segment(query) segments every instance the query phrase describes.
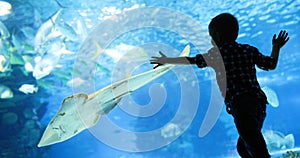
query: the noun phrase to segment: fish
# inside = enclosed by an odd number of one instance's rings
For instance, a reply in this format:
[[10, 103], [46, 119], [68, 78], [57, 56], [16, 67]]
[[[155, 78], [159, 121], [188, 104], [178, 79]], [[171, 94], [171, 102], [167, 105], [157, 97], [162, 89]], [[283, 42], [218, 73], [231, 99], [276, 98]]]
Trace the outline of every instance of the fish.
[[101, 46], [100, 46], [98, 42], [94, 41], [95, 47], [96, 47], [96, 51], [93, 56], [92, 59], [94, 61], [96, 61], [103, 52], [103, 50]]
[[12, 44], [17, 51], [20, 51], [22, 47], [21, 40], [14, 34], [12, 34], [11, 40]]
[[37, 56], [35, 59], [35, 65], [33, 69], [33, 76], [38, 80], [50, 74], [52, 71], [57, 65], [60, 59], [61, 55], [66, 54], [74, 54], [74, 53], [66, 49], [66, 45], [65, 44], [58, 41], [49, 46], [47, 53], [41, 57], [42, 56]]
[[38, 10], [36, 9], [34, 9], [34, 18], [33, 16], [34, 22], [34, 27], [37, 27], [41, 25], [42, 23], [42, 17]]
[[27, 38], [25, 39], [34, 39], [36, 34], [35, 33], [35, 29], [31, 27], [25, 27], [21, 28], [21, 30], [22, 34]]
[[168, 124], [162, 128], [161, 132], [161, 136], [165, 138], [167, 138], [176, 137], [182, 133], [182, 130], [180, 129], [179, 125], [172, 123], [170, 123]]
[[10, 65], [8, 57], [5, 56], [0, 54], [0, 72], [5, 72], [9, 70], [10, 69]]
[[68, 81], [67, 84], [69, 87], [75, 87], [84, 86], [84, 84], [85, 80], [84, 80], [79, 77], [75, 77], [77, 78], [74, 78]]
[[56, 22], [56, 21], [61, 13], [63, 9], [61, 8], [60, 8], [51, 16], [40, 26], [36, 34], [34, 39], [34, 43], [35, 51], [37, 51], [37, 53], [42, 46], [45, 45], [46, 41], [49, 40], [49, 34], [50, 34], [54, 31], [55, 31], [54, 25]]
[[11, 65], [24, 65], [25, 63], [21, 54], [20, 55], [18, 51], [14, 51], [9, 53], [9, 58], [10, 60], [9, 61]]
[[265, 130], [264, 132], [263, 130], [263, 135], [267, 145], [268, 150], [271, 152], [273, 152], [279, 150], [294, 148], [295, 144], [294, 134], [289, 134], [285, 136], [284, 134], [278, 131], [269, 130]]
[[13, 94], [12, 90], [8, 87], [2, 84], [0, 84], [0, 98], [2, 99], [6, 99], [13, 98], [14, 95]]
[[1, 21], [0, 19], [0, 39], [4, 40], [9, 38], [10, 36], [10, 34], [7, 28]]
[[[51, 120], [44, 132], [37, 146], [40, 147], [51, 145], [57, 143], [62, 142], [71, 138], [78, 134], [84, 130], [94, 126], [98, 121], [100, 117], [109, 113], [120, 101], [125, 95], [127, 95], [150, 82], [164, 74], [170, 70], [175, 66], [173, 65], [165, 65], [136, 75], [116, 82], [105, 87], [89, 95], [83, 93], [75, 94], [71, 96], [65, 98], [62, 103], [60, 108], [56, 114]], [[190, 52], [190, 47], [188, 44], [182, 52], [180, 56], [188, 56]]]
[[76, 27], [77, 25], [76, 29], [77, 27], [76, 31], [78, 35], [82, 40], [86, 38], [88, 36], [88, 32], [87, 27], [82, 17], [79, 17], [79, 19], [77, 19], [76, 24], [77, 24]]
[[26, 94], [32, 94], [38, 91], [38, 87], [34, 86], [36, 85], [28, 84], [22, 84], [19, 88], [18, 90]]
[[62, 11], [65, 7], [61, 5], [57, 0], [56, 2], [60, 7], [53, 15], [48, 18], [48, 20], [41, 25], [36, 34], [34, 40], [34, 51], [38, 53], [37, 57], [41, 60], [35, 60], [35, 64], [27, 63], [27, 70], [33, 72], [33, 76], [38, 80], [50, 74], [54, 68], [56, 68], [62, 54], [74, 54], [74, 53], [66, 49], [66, 44], [63, 39], [68, 36], [68, 38], [77, 38], [75, 34], [76, 34], [74, 30], [69, 25], [65, 24], [63, 26], [57, 20], [60, 15]]
[[270, 88], [266, 86], [261, 89], [265, 92], [264, 93], [266, 94], [268, 103], [273, 107], [276, 108], [279, 106], [279, 102], [278, 97], [275, 91]]
[[34, 58], [31, 56], [27, 55], [23, 55], [23, 59], [25, 63], [24, 62], [24, 67], [26, 72], [31, 72], [35, 69], [33, 68], [34, 62]]
[[0, 1], [0, 16], [4, 16], [10, 14], [12, 11], [12, 7], [10, 3], [4, 1]]
[[58, 31], [60, 31], [67, 40], [76, 41], [80, 38], [79, 37], [77, 33], [72, 26], [71, 26], [65, 22], [60, 22], [62, 23], [57, 23], [57, 25], [55, 26]]
[[[124, 58], [128, 58], [126, 59], [129, 63], [133, 58], [135, 60], [140, 59], [144, 60], [147, 54], [143, 48], [129, 45], [125, 44], [121, 43], [123, 44], [118, 45], [113, 49], [106, 49], [104, 53], [113, 59], [116, 64], [120, 59]], [[136, 52], [141, 52], [139, 53], [134, 53]], [[130, 56], [130, 57], [127, 56], [131, 55]]]

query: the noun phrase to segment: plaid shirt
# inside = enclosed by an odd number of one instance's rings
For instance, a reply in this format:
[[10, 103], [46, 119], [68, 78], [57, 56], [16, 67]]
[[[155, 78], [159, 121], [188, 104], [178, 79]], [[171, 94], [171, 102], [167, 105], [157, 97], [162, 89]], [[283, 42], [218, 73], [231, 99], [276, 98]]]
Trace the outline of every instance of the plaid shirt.
[[260, 99], [264, 102], [267, 103], [266, 97], [264, 93], [261, 89], [259, 84], [257, 80], [256, 73], [255, 65], [260, 68], [264, 70], [269, 70], [275, 63], [272, 57], [266, 56], [259, 52], [257, 48], [246, 44], [241, 44], [234, 42], [228, 43], [219, 47], [219, 51], [216, 47], [209, 50], [208, 53], [203, 54], [199, 54], [194, 58], [195, 62], [199, 68], [210, 66], [215, 70], [216, 74], [216, 78], [220, 89], [225, 100], [226, 105], [231, 107], [234, 99], [238, 96], [244, 93], [250, 93]]

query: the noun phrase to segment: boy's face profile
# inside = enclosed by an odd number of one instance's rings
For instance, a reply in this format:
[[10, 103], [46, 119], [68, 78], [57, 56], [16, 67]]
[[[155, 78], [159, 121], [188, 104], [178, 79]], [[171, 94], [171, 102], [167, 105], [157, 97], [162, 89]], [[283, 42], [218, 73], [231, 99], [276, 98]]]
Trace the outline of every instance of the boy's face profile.
[[211, 36], [211, 44], [215, 47], [217, 47], [217, 43], [216, 45], [215, 41]]

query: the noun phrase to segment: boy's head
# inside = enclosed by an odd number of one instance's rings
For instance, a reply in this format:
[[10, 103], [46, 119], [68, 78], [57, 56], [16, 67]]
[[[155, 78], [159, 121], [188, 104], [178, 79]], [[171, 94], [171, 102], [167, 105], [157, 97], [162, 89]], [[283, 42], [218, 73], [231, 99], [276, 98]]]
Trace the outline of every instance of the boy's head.
[[209, 25], [209, 33], [212, 38], [217, 45], [221, 45], [225, 43], [231, 42], [236, 40], [238, 35], [239, 28], [237, 19], [232, 15], [228, 13], [223, 13], [218, 15], [212, 19]]

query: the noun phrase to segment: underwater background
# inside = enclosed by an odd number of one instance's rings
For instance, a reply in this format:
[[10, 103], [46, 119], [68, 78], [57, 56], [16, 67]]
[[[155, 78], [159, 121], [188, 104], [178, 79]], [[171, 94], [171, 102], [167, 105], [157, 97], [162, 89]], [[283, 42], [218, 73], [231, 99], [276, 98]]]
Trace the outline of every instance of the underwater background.
[[[270, 72], [257, 70], [258, 79], [268, 98], [269, 103], [263, 131], [270, 152], [279, 157], [288, 150], [298, 151], [300, 146], [300, 126], [298, 122], [300, 111], [299, 77], [300, 73], [300, 39], [299, 35], [300, 25], [300, 0], [243, 0], [239, 1], [219, 0], [215, 1], [205, 0], [165, 1], [145, 0], [97, 0], [47, 0], [41, 1], [7, 0], [0, 3], [0, 158], [7, 158], [66, 158], [70, 157], [87, 158], [149, 158], [182, 157], [186, 158], [217, 157], [237, 157], [236, 146], [237, 134], [231, 117], [222, 106], [217, 119], [203, 136], [199, 136], [199, 130], [211, 101], [214, 77], [213, 73], [209, 68], [199, 69], [195, 66], [177, 66], [169, 72], [122, 99], [119, 104], [109, 114], [102, 117], [124, 130], [131, 132], [150, 132], [161, 127], [161, 137], [176, 139], [146, 150], [139, 150], [138, 147], [148, 143], [143, 139], [122, 137], [120, 130], [106, 133], [105, 138], [97, 136], [97, 130], [86, 130], [72, 138], [60, 143], [39, 148], [37, 146], [47, 125], [59, 109], [64, 98], [80, 92], [89, 94], [117, 81], [153, 69], [148, 60], [152, 56], [157, 56], [160, 49], [169, 56], [177, 56], [187, 43], [191, 45], [191, 56], [206, 52], [211, 46], [207, 25], [213, 17], [224, 12], [232, 13], [239, 21], [240, 28], [238, 42], [253, 45], [266, 55], [271, 53], [273, 35], [283, 29], [289, 33], [290, 41], [282, 48], [277, 69]], [[128, 107], [146, 107], [155, 108], [152, 115], [132, 114]], [[100, 122], [96, 125], [101, 131], [109, 128]], [[148, 140], [159, 144], [161, 140], [152, 137]], [[169, 123], [175, 116], [180, 124]], [[133, 66], [123, 62], [124, 60], [136, 63]], [[134, 143], [138, 149], [127, 149]], [[178, 112], [182, 108], [186, 110], [183, 114]], [[114, 140], [110, 145], [108, 140]]]

